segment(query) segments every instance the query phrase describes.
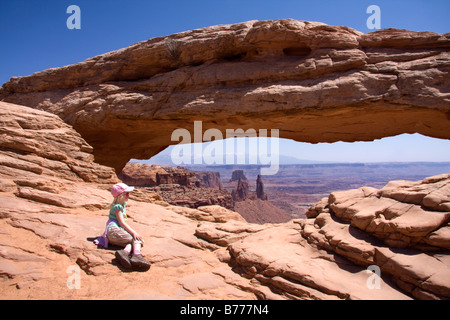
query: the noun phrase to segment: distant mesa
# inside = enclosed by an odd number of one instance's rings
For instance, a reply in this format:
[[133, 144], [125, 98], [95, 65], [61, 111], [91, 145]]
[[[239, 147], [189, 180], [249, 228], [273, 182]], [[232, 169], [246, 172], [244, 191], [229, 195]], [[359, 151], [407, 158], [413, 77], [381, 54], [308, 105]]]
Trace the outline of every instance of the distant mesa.
[[177, 184], [185, 186], [193, 187], [217, 189], [223, 189], [222, 183], [220, 177], [220, 173], [216, 172], [196, 171], [192, 171], [180, 166], [176, 167], [157, 165], [150, 165], [139, 163], [128, 163], [119, 174], [118, 177], [127, 184], [142, 187], [152, 187], [164, 184]]
[[248, 180], [244, 173], [244, 170], [239, 169], [232, 171], [232, 176], [229, 182], [238, 181], [240, 179], [247, 181]]
[[250, 192], [249, 187], [249, 182], [245, 177], [244, 170], [233, 170], [231, 181], [232, 181], [234, 176], [239, 178], [235, 187], [231, 193], [233, 199], [235, 203], [234, 210], [240, 214], [247, 222], [260, 224], [269, 223], [280, 223], [289, 221], [293, 218], [286, 211], [270, 202], [264, 190], [264, 184], [261, 175], [257, 175], [256, 186], [256, 192]]
[[234, 206], [234, 202], [231, 195], [227, 190], [223, 188], [219, 172], [198, 172], [189, 170], [183, 167], [175, 167], [155, 165], [150, 165], [139, 163], [128, 163], [118, 176], [123, 182], [156, 193], [165, 201], [170, 204], [180, 206], [192, 208], [197, 208], [201, 206], [215, 205], [219, 205], [228, 209], [233, 210]]

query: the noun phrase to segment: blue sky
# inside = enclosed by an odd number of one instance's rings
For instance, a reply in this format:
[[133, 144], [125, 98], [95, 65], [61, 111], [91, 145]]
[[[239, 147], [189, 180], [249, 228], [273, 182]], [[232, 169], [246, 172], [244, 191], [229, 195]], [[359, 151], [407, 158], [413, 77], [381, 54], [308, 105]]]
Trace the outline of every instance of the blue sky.
[[[369, 15], [365, 12], [369, 5], [378, 5], [381, 10], [381, 27], [445, 33], [450, 32], [450, 0], [318, 0], [314, 1], [292, 0], [207, 0], [167, 0], [161, 1], [145, 0], [40, 0], [0, 0], [0, 26], [2, 49], [0, 53], [0, 85], [14, 76], [25, 76], [41, 70], [76, 63], [96, 55], [119, 49], [150, 38], [213, 25], [235, 23], [250, 20], [264, 20], [288, 18], [323, 22], [332, 25], [345, 25], [363, 32], [370, 32], [366, 25]], [[303, 144], [294, 144], [290, 141], [280, 142], [280, 151], [296, 157], [303, 158], [312, 152], [319, 158], [324, 157], [337, 147], [349, 154], [346, 158], [342, 157], [342, 161], [364, 161], [368, 154], [373, 154], [372, 159], [380, 158], [380, 151], [385, 154], [384, 160], [395, 161], [450, 161], [450, 141], [431, 139], [417, 135], [403, 135], [395, 138], [388, 138], [371, 143], [372, 147], [367, 143], [343, 144], [345, 143], [311, 145]], [[66, 21], [69, 16], [66, 12], [67, 6], [74, 4], [81, 8], [81, 30], [69, 30], [66, 26]]]
[[[79, 62], [96, 55], [119, 49], [150, 38], [213, 25], [235, 23], [250, 20], [262, 20], [288, 18], [323, 22], [332, 25], [345, 25], [363, 32], [370, 32], [365, 23], [370, 15], [366, 13], [367, 6], [377, 4], [381, 10], [381, 28], [393, 27], [419, 31], [450, 32], [450, 20], [448, 16], [450, 9], [449, 0], [318, 0], [313, 1], [291, 0], [145, 0], [0, 0], [0, 24], [2, 48], [0, 55], [0, 83], [4, 83], [13, 76], [23, 76], [53, 67], [58, 67]], [[70, 4], [77, 4], [81, 10], [81, 30], [68, 30], [65, 22], [69, 16], [65, 11]]]

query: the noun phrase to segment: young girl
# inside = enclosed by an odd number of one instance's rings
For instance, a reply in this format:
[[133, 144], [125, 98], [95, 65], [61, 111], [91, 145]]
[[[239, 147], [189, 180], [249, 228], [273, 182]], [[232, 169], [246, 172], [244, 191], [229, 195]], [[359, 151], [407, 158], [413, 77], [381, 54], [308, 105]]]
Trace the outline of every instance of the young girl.
[[109, 214], [109, 219], [103, 237], [99, 238], [96, 243], [108, 248], [108, 242], [118, 246], [124, 247], [124, 249], [116, 251], [115, 256], [123, 267], [127, 268], [146, 269], [150, 268], [151, 263], [145, 260], [140, 251], [144, 241], [141, 235], [134, 230], [127, 224], [126, 207], [127, 201], [129, 198], [129, 193], [135, 189], [123, 183], [118, 183], [112, 187], [111, 192], [114, 198]]

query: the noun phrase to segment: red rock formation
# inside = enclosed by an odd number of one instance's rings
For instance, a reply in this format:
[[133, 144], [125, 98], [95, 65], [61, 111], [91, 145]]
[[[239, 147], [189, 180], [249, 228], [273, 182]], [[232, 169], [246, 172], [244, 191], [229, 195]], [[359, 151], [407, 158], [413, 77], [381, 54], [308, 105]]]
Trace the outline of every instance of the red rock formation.
[[[201, 210], [172, 206], [152, 196], [133, 197], [128, 204], [129, 221], [146, 240], [142, 252], [154, 263], [150, 271], [135, 277], [125, 277], [115, 262], [113, 249], [100, 250], [88, 240], [103, 233], [111, 197], [108, 189], [118, 180], [109, 164], [119, 172], [130, 158], [147, 158], [171, 143], [170, 136], [174, 129], [196, 120], [202, 120], [204, 129], [255, 128], [279, 128], [281, 137], [312, 142], [369, 140], [402, 133], [416, 132], [440, 138], [450, 138], [448, 101], [449, 35], [391, 29], [365, 34], [347, 28], [290, 20], [280, 20], [211, 27], [150, 40], [70, 66], [43, 71], [27, 77], [14, 78], [0, 88], [0, 99], [50, 111], [54, 114], [2, 102], [0, 135], [0, 288], [4, 299], [115, 299], [119, 298], [226, 299], [450, 299], [449, 222], [449, 175], [434, 176], [419, 182], [394, 182], [381, 189], [365, 188], [332, 194], [309, 210], [310, 219], [300, 219], [286, 223], [258, 225], [244, 222], [233, 212], [215, 207]], [[80, 270], [81, 285], [79, 290], [70, 290], [68, 270]], [[376, 291], [367, 282], [374, 275], [367, 267], [378, 267], [381, 273]], [[122, 128], [121, 137], [113, 133], [117, 127]]]
[[89, 186], [83, 187], [83, 183], [111, 184], [119, 181], [111, 168], [94, 163], [93, 150], [81, 137], [77, 132], [55, 115], [26, 107], [0, 102], [0, 114], [2, 125], [0, 129], [0, 172], [1, 176], [0, 191], [7, 192], [14, 192], [18, 197], [68, 208], [98, 206], [105, 206], [94, 194], [89, 200], [90, 190]]
[[250, 197], [248, 181], [247, 180], [243, 180], [239, 178], [235, 189], [232, 192], [232, 197], [234, 201], [244, 201]]
[[[229, 220], [244, 221], [239, 214], [218, 206], [205, 206], [200, 210], [171, 206], [152, 193], [141, 189], [132, 192], [128, 205], [129, 222], [146, 240], [143, 253], [155, 263], [149, 272], [140, 274], [136, 281], [125, 278], [114, 258], [115, 248], [99, 249], [91, 241], [103, 233], [112, 197], [108, 189], [118, 180], [113, 169], [95, 163], [91, 148], [76, 131], [55, 115], [23, 106], [0, 102], [0, 203], [0, 289], [3, 299], [88, 299], [147, 298], [152, 299], [176, 297], [183, 298], [191, 297], [224, 299], [234, 292], [231, 296], [237, 299], [253, 299], [255, 294], [237, 289], [211, 270], [216, 269], [226, 271], [227, 267], [208, 250], [214, 246], [193, 236], [199, 220], [225, 224]], [[201, 279], [200, 273], [212, 282], [209, 289], [196, 291], [197, 286], [189, 278]], [[70, 280], [78, 273], [80, 288], [74, 289], [75, 283]], [[174, 284], [178, 293], [160, 288]], [[208, 291], [220, 288], [216, 295]], [[198, 271], [193, 273], [187, 269]]]
[[199, 171], [197, 172], [189, 170], [183, 167], [173, 168], [175, 167], [156, 165], [150, 165], [138, 163], [128, 163], [119, 174], [118, 177], [124, 182], [130, 185], [146, 187], [158, 186], [164, 184], [176, 184], [184, 186], [204, 188], [223, 189], [219, 174], [218, 172], [207, 172]]
[[190, 186], [191, 187], [175, 184], [165, 184], [153, 187], [145, 187], [145, 190], [154, 192], [161, 196], [163, 200], [171, 204], [181, 206], [192, 208], [197, 208], [201, 206], [214, 205], [219, 205], [228, 209], [233, 210], [235, 204], [232, 197], [228, 191], [224, 189], [215, 189], [194, 187]]
[[233, 170], [232, 175], [229, 182], [238, 181], [240, 179], [244, 180], [246, 181], [247, 179], [245, 175], [243, 170], [239, 169], [240, 170]]
[[128, 163], [118, 176], [121, 180], [127, 184], [143, 188], [156, 193], [161, 196], [163, 200], [171, 204], [193, 208], [210, 205], [219, 205], [229, 209], [234, 209], [234, 202], [229, 192], [222, 188], [219, 172], [199, 172], [191, 171], [183, 167], [174, 168], [169, 166], [151, 165], [136, 163]]
[[332, 193], [328, 199], [321, 202], [306, 213], [309, 218], [316, 218], [326, 208], [338, 218], [354, 227], [364, 231], [382, 240], [387, 245], [392, 247], [420, 249], [424, 251], [450, 249], [450, 228], [447, 224], [450, 220], [450, 200], [447, 195], [450, 193], [449, 174], [444, 174], [416, 182], [398, 181], [390, 182], [380, 190], [368, 187], [352, 190]]
[[284, 223], [293, 219], [287, 212], [273, 204], [270, 201], [258, 199], [247, 199], [243, 201], [235, 202], [234, 211], [238, 212], [245, 220], [250, 223], [262, 224], [269, 223]]
[[125, 183], [129, 185], [141, 187], [150, 186], [154, 186], [158, 185], [158, 181], [157, 174], [160, 173], [165, 174], [168, 172], [160, 166], [151, 166], [143, 164], [137, 163], [128, 163], [118, 175], [119, 178]]
[[[99, 163], [114, 167], [118, 173], [131, 158], [148, 159], [174, 142], [170, 140], [172, 132], [179, 127], [192, 131], [194, 120], [202, 121], [204, 130], [215, 128], [226, 134], [226, 129], [279, 129], [280, 137], [306, 142], [367, 141], [404, 133], [419, 133], [433, 137], [450, 139], [448, 92], [450, 86], [448, 72], [450, 63], [449, 54], [450, 40], [448, 34], [390, 29], [364, 34], [347, 27], [330, 26], [316, 22], [290, 20], [252, 21], [231, 25], [215, 26], [148, 40], [120, 50], [100, 55], [74, 65], [46, 70], [26, 77], [14, 77], [0, 88], [0, 100], [21, 104], [55, 113], [72, 126], [94, 147], [95, 158]], [[121, 128], [121, 135], [114, 134], [116, 128]]]
[[213, 172], [193, 171], [195, 172], [195, 176], [199, 179], [200, 183], [200, 186], [207, 188], [218, 189], [220, 190], [224, 188], [223, 187], [219, 172]]
[[[140, 190], [134, 191], [127, 207], [129, 222], [146, 240], [142, 253], [154, 263], [149, 272], [126, 278], [114, 259], [114, 249], [100, 250], [90, 240], [103, 233], [111, 198], [108, 188], [117, 181], [112, 169], [96, 164], [93, 160], [90, 146], [71, 128], [54, 115], [20, 106], [0, 103], [0, 113], [3, 125], [0, 129], [0, 279], [2, 298], [29, 299], [161, 298], [194, 299], [374, 299], [450, 299], [448, 246], [450, 174], [442, 175], [415, 182], [399, 181], [390, 183], [381, 189], [367, 188], [334, 193], [310, 209], [307, 219], [300, 219], [281, 224], [251, 224], [243, 221], [238, 213], [216, 206], [199, 207], [195, 209], [172, 206]], [[378, 266], [382, 272], [376, 290], [368, 286], [368, 279], [374, 275], [367, 266]], [[68, 287], [74, 269], [80, 271], [80, 289], [74, 290]]]
[[264, 200], [268, 200], [267, 195], [264, 191], [264, 184], [262, 180], [261, 175], [259, 175], [257, 176], [256, 187], [256, 195], [257, 199]]
[[[287, 212], [268, 201], [266, 193], [264, 192], [264, 188], [261, 176], [259, 174], [257, 180], [256, 192], [250, 193], [248, 180], [239, 178], [235, 188], [234, 189], [231, 194], [234, 201], [234, 210], [240, 214], [247, 222], [260, 224], [269, 223], [283, 223], [291, 220], [292, 218]], [[239, 172], [239, 177], [244, 176], [243, 170], [236, 170], [233, 172]]]

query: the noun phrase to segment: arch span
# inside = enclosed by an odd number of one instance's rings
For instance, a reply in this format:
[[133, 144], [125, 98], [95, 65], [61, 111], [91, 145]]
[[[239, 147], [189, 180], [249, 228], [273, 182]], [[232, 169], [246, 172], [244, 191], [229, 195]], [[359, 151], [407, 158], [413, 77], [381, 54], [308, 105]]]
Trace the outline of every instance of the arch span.
[[123, 49], [97, 56], [80, 63], [60, 68], [46, 70], [26, 77], [13, 78], [0, 88], [0, 99], [52, 112], [74, 127], [93, 147], [97, 162], [111, 166], [120, 171], [130, 158], [147, 159], [175, 142], [171, 140], [171, 133], [179, 127], [193, 132], [194, 121], [202, 121], [203, 130], [214, 128], [220, 130], [225, 137], [227, 129], [279, 129], [279, 136], [304, 142], [367, 141], [404, 133], [416, 133], [438, 138], [450, 139], [450, 34], [388, 29], [365, 34], [346, 27], [329, 26], [321, 23], [291, 20], [251, 21], [239, 24], [215, 26], [148, 40]]

